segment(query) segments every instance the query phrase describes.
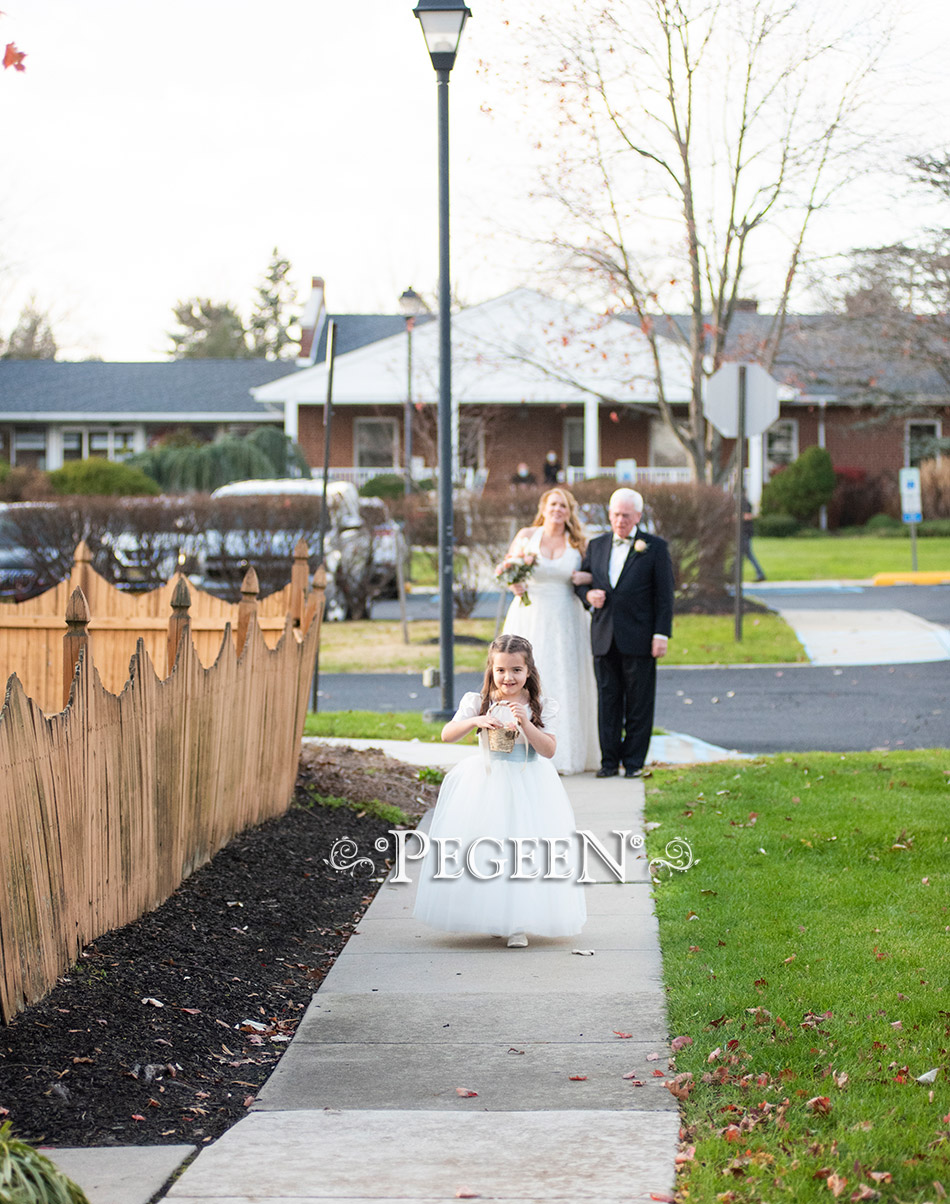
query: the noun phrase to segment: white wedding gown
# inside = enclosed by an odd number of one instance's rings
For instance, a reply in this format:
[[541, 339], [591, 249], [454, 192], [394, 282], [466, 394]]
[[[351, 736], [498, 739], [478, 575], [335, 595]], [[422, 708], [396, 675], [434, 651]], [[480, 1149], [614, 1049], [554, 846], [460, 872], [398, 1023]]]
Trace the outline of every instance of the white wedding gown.
[[[569, 798], [551, 762], [527, 747], [523, 738], [510, 753], [490, 752], [481, 746], [453, 767], [443, 781], [429, 831], [432, 844], [420, 867], [413, 917], [443, 931], [493, 934], [507, 937], [516, 932], [552, 937], [580, 933], [586, 919], [584, 888], [578, 884], [578, 850], [574, 815]], [[463, 695], [455, 719], [471, 718], [480, 713], [482, 697], [474, 692]], [[557, 702], [541, 699], [543, 728], [559, 733]], [[458, 876], [438, 877], [437, 837], [445, 843], [444, 873]], [[469, 850], [476, 873], [463, 868]], [[548, 848], [559, 851], [556, 865]]]
[[523, 636], [531, 642], [543, 694], [558, 701], [560, 705], [556, 751], [552, 762], [559, 773], [574, 774], [597, 768], [601, 762], [597, 726], [597, 696], [590, 642], [590, 617], [572, 588], [571, 575], [581, 564], [581, 553], [568, 544], [560, 557], [549, 559], [540, 553], [541, 530], [539, 526], [527, 545], [538, 557], [532, 574], [526, 582], [530, 604], [526, 606], [515, 596], [508, 611], [503, 628], [504, 632]]

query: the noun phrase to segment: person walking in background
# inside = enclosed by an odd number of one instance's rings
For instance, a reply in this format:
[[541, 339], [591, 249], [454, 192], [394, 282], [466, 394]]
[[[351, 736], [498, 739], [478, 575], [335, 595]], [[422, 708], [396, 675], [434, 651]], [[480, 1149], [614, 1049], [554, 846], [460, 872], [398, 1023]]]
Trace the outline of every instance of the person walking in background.
[[553, 765], [562, 774], [573, 774], [596, 768], [599, 759], [596, 715], [597, 697], [590, 640], [590, 619], [572, 587], [591, 578], [580, 573], [586, 539], [574, 496], [560, 486], [542, 493], [533, 524], [518, 531], [508, 553], [526, 553], [536, 558], [528, 581], [508, 586], [516, 595], [506, 615], [503, 631], [527, 638], [533, 644], [535, 660], [545, 686], [562, 705], [562, 721]]
[[[570, 801], [550, 761], [557, 745], [554, 726], [559, 704], [543, 695], [530, 643], [522, 637], [502, 634], [491, 643], [482, 691], [465, 694], [454, 717], [442, 729], [442, 741], [456, 742], [474, 730], [479, 732], [480, 752], [456, 764], [443, 780], [429, 833], [432, 843], [422, 865], [413, 916], [443, 931], [484, 933], [505, 937], [509, 947], [522, 948], [528, 945], [527, 932], [550, 937], [580, 933], [586, 919], [584, 892], [564, 863], [557, 874], [547, 874], [542, 862], [552, 845], [570, 848], [575, 840], [575, 821]], [[452, 864], [443, 869], [437, 850], [438, 838], [472, 871], [456, 873]]]
[[561, 478], [561, 464], [556, 453], [552, 450], [547, 453], [545, 460], [543, 471], [543, 482], [546, 487], [557, 485]]
[[766, 576], [752, 549], [752, 537], [754, 533], [754, 516], [751, 505], [747, 497], [743, 493], [742, 502], [742, 510], [741, 539], [740, 544], [742, 557], [748, 559], [756, 574], [756, 582], [766, 581]]
[[674, 583], [672, 564], [666, 540], [639, 530], [644, 501], [638, 492], [623, 487], [611, 495], [608, 513], [612, 533], [590, 540], [580, 570], [591, 576], [591, 585], [577, 584], [576, 593], [591, 610], [591, 640], [598, 694], [598, 725], [601, 755], [598, 777], [616, 777], [622, 764], [627, 778], [641, 776], [652, 733], [655, 700], [657, 660], [665, 655], [672, 630]]

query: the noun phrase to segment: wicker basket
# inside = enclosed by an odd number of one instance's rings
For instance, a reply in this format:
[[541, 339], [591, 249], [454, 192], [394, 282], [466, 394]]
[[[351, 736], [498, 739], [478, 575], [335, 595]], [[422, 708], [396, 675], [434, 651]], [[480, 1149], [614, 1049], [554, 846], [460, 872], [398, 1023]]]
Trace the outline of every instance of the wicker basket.
[[491, 751], [510, 753], [514, 748], [517, 738], [517, 729], [500, 728], [502, 729], [488, 729], [489, 747]]

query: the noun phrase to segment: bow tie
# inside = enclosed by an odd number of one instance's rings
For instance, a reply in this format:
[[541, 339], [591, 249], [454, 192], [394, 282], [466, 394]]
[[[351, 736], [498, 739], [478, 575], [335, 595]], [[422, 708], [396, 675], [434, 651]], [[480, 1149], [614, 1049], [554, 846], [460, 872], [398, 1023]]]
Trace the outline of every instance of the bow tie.
[[632, 542], [632, 537], [622, 537], [614, 535], [612, 543], [614, 547], [623, 546], [629, 546]]

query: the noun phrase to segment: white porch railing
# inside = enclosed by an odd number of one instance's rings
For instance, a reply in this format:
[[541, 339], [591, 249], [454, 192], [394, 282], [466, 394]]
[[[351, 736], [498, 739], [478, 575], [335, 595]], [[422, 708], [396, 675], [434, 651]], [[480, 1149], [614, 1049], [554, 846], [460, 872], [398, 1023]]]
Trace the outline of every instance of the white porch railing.
[[[692, 479], [690, 469], [686, 467], [654, 466], [638, 466], [634, 470], [633, 483], [652, 484], [676, 484], [687, 483]], [[359, 488], [376, 475], [392, 473], [399, 474], [401, 470], [397, 467], [389, 468], [366, 468], [350, 466], [330, 468], [330, 477], [334, 480], [351, 482]], [[589, 474], [581, 467], [567, 467], [566, 472], [566, 484], [572, 485], [590, 476], [616, 477], [616, 467], [611, 465], [598, 468], [594, 473]], [[480, 474], [468, 470], [472, 480], [465, 483], [470, 488], [479, 483]], [[315, 477], [322, 475], [320, 470], [314, 470]]]
[[[688, 483], [692, 478], [689, 467], [655, 466], [638, 466], [634, 470], [633, 482], [647, 484], [675, 484]], [[590, 475], [581, 467], [567, 467], [566, 472], [566, 484], [572, 485], [591, 476], [614, 477], [617, 473], [615, 466], [602, 466]]]

